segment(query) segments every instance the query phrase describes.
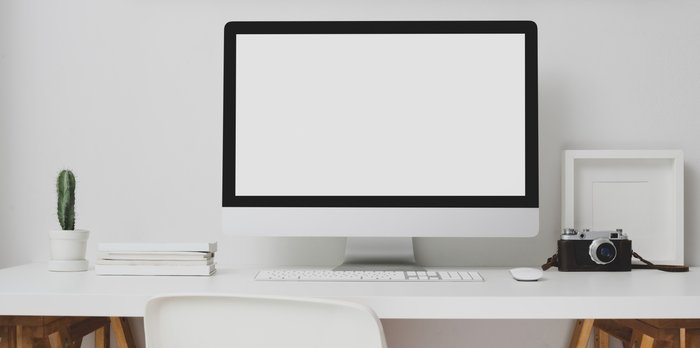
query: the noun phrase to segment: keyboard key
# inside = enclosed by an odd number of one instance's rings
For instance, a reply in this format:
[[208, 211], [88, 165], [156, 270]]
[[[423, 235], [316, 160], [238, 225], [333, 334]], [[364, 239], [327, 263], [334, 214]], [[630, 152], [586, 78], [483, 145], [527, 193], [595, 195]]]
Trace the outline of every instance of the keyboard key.
[[471, 272], [463, 271], [458, 271], [460, 272], [456, 272], [462, 277], [463, 280], [473, 280], [473, 278], [470, 273]]
[[473, 280], [480, 281], [484, 281], [484, 280], [478, 272], [469, 272]]
[[449, 281], [461, 281], [462, 279], [458, 272], [440, 271], [442, 272], [438, 272], [438, 273], [442, 280]]

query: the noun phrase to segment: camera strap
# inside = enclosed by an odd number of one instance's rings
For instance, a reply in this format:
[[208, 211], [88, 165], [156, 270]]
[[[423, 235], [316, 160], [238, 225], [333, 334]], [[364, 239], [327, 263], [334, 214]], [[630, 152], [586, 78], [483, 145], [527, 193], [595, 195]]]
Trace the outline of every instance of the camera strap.
[[552, 267], [559, 267], [558, 254], [559, 253], [555, 253], [552, 257], [548, 258], [546, 263], [541, 266], [542, 270], [546, 270], [545, 271]]
[[[655, 269], [667, 272], [688, 272], [690, 267], [683, 265], [657, 265], [645, 259], [638, 254], [632, 250], [632, 256], [645, 264], [632, 264], [631, 267], [633, 269]], [[548, 258], [546, 263], [541, 266], [542, 270], [546, 270], [552, 267], [559, 267], [558, 253], [555, 253], [552, 257]]]
[[638, 254], [632, 250], [632, 256], [645, 264], [632, 264], [630, 268], [637, 269], [657, 269], [662, 271], [671, 272], [688, 272], [690, 267], [683, 265], [657, 265], [643, 258]]

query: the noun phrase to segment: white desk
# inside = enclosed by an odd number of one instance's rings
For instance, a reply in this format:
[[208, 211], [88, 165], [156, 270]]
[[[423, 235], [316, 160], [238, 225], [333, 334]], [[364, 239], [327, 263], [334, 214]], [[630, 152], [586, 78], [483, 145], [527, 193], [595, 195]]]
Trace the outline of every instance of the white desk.
[[265, 282], [252, 280], [256, 270], [236, 269], [220, 267], [216, 275], [209, 277], [147, 277], [96, 276], [93, 271], [70, 273], [47, 272], [45, 262], [0, 269], [0, 315], [46, 315], [143, 317], [145, 302], [154, 295], [169, 293], [228, 293], [302, 296], [343, 299], [369, 305], [382, 318], [433, 319], [514, 319], [633, 318], [700, 318], [700, 273], [696, 268], [687, 273], [668, 273], [651, 270], [634, 270], [630, 272], [566, 273], [551, 268], [539, 282], [515, 282], [505, 268], [475, 268], [486, 278], [485, 282], [459, 283], [455, 282], [427, 283], [332, 283], [310, 282]]

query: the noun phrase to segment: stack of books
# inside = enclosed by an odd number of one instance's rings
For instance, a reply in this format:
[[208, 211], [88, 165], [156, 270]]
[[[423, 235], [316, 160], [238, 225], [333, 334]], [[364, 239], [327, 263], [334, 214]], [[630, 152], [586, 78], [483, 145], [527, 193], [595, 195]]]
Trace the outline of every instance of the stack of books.
[[217, 250], [217, 243], [100, 243], [98, 247], [98, 259], [95, 266], [95, 274], [100, 275], [157, 275], [206, 276], [214, 274], [216, 270], [215, 268], [214, 255]]

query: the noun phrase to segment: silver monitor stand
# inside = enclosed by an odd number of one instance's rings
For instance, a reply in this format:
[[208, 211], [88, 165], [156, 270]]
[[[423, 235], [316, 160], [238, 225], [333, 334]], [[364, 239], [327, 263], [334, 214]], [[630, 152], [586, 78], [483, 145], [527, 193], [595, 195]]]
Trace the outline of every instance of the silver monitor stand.
[[347, 237], [344, 263], [334, 269], [337, 270], [386, 270], [395, 271], [414, 270], [425, 270], [424, 268], [416, 264], [412, 237]]

